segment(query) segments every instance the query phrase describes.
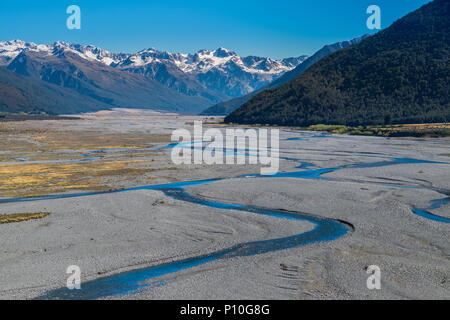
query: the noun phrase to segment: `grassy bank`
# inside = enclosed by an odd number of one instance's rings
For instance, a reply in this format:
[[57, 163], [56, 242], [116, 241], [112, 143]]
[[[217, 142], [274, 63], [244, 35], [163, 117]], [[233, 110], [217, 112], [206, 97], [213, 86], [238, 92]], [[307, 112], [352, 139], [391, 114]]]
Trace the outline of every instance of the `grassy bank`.
[[39, 120], [78, 120], [81, 118], [75, 117], [62, 116], [52, 115], [40, 115], [18, 114], [0, 114], [0, 122], [13, 122], [18, 121]]
[[[428, 124], [405, 124], [395, 125], [373, 126], [362, 126], [354, 127], [342, 125], [326, 125], [320, 124], [307, 127], [281, 127], [285, 128], [309, 131], [327, 132], [333, 134], [363, 135], [368, 136], [397, 137], [406, 137], [429, 138], [450, 137], [450, 123], [432, 123]], [[240, 125], [232, 123], [229, 124], [221, 123], [220, 124], [225, 126], [256, 127], [273, 127], [269, 125]], [[211, 121], [210, 125], [215, 125]]]
[[450, 136], [450, 123], [439, 123], [435, 124], [412, 124], [398, 125], [376, 126], [364, 126], [354, 127], [330, 125], [315, 125], [302, 129], [313, 131], [323, 131], [336, 134], [362, 135], [371, 136], [396, 137], [421, 137], [425, 138], [448, 137]]
[[55, 123], [51, 126], [43, 125], [36, 122], [0, 122], [0, 197], [12, 198], [33, 197], [71, 192], [89, 192], [116, 190], [131, 185], [135, 186], [148, 184], [159, 176], [164, 177], [173, 170], [173, 166], [167, 163], [165, 156], [156, 151], [146, 150], [158, 143], [166, 144], [170, 143], [170, 136], [159, 134], [128, 132], [124, 133], [102, 131], [102, 121], [97, 121], [89, 130], [56, 130], [51, 128], [60, 128], [64, 126], [63, 122]]
[[28, 213], [8, 214], [0, 214], [0, 224], [13, 223], [21, 222], [31, 220], [37, 219], [41, 219], [46, 217], [51, 214], [48, 212], [42, 212], [40, 213]]

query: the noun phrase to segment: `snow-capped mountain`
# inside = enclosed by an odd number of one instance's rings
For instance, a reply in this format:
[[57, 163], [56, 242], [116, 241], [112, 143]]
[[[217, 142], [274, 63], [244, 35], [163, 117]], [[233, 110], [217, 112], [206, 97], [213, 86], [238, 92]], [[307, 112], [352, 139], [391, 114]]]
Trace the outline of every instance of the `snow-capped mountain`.
[[[69, 46], [63, 43], [56, 43], [50, 46], [39, 46], [15, 41], [3, 46], [4, 61], [9, 60], [6, 65], [6, 69], [26, 78], [31, 78], [36, 86], [30, 84], [22, 79], [15, 81], [15, 83], [23, 83], [28, 88], [47, 87], [46, 83], [62, 88], [70, 90], [70, 94], [77, 97], [77, 101], [84, 103], [82, 97], [97, 100], [99, 108], [122, 107], [163, 110], [188, 114], [194, 114], [200, 112], [210, 105], [213, 100], [207, 98], [199, 94], [186, 95], [176, 91], [144, 75], [124, 71], [110, 66], [116, 59], [120, 59], [120, 55], [114, 55], [107, 52], [103, 52], [93, 47], [87, 47]], [[28, 100], [38, 97], [43, 94], [34, 89], [36, 95], [30, 95]], [[67, 105], [59, 105], [61, 112], [67, 111]], [[55, 105], [51, 108], [55, 113], [59, 107]], [[26, 88], [15, 88], [21, 93]], [[6, 72], [6, 79], [10, 77]]]
[[40, 45], [19, 40], [0, 42], [0, 66], [8, 66], [23, 52], [34, 52], [41, 55], [58, 56], [66, 52], [74, 53], [85, 60], [98, 63], [120, 70], [142, 75], [146, 77], [157, 81], [168, 87], [188, 96], [198, 96], [210, 100], [212, 104], [249, 93], [277, 79], [285, 73], [293, 69], [306, 60], [307, 56], [277, 60], [255, 56], [241, 57], [234, 52], [224, 48], [219, 48], [215, 50], [201, 50], [193, 54], [174, 53], [159, 51], [153, 48], [131, 54], [113, 53], [94, 46], [89, 46], [59, 42], [48, 45]]
[[181, 72], [193, 79], [208, 89], [227, 96], [228, 97], [235, 97], [243, 95], [253, 91], [265, 85], [278, 78], [285, 73], [293, 69], [305, 60], [307, 56], [277, 60], [255, 56], [241, 57], [234, 52], [224, 48], [219, 48], [215, 50], [201, 50], [193, 54], [189, 54], [162, 52], [152, 48], [128, 56], [128, 58], [119, 63], [116, 67], [132, 72], [141, 73], [158, 80], [155, 70], [155, 66], [162, 65], [166, 67], [168, 73], [175, 72]]
[[129, 55], [123, 54], [115, 54], [94, 46], [87, 46], [76, 44], [70, 44], [63, 42], [59, 42], [59, 41], [49, 45], [43, 44], [39, 45], [31, 42], [25, 42], [21, 40], [12, 40], [14, 41], [0, 42], [0, 65], [6, 66], [22, 52], [26, 50], [33, 52], [46, 53], [50, 56], [66, 50], [71, 51], [77, 54], [81, 57], [87, 60], [97, 61], [109, 66], [119, 62], [126, 58]]
[[[222, 102], [210, 107], [202, 112], [203, 115], [227, 115], [235, 110], [261, 92], [265, 90], [277, 88], [292, 80], [297, 77], [305, 71], [311, 66], [325, 57], [335, 52], [353, 45], [357, 44], [371, 36], [368, 34], [348, 41], [344, 41], [325, 46], [292, 70], [287, 72], [277, 79], [266, 85], [245, 95]], [[294, 60], [293, 64], [295, 64]]]

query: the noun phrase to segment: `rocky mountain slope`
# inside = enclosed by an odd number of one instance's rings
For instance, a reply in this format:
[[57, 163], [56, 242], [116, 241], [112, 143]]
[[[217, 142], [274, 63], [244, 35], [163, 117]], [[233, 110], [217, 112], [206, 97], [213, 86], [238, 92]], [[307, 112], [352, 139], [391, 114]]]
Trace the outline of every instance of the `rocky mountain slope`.
[[197, 113], [216, 103], [251, 92], [274, 80], [303, 62], [306, 57], [288, 58], [281, 61], [258, 57], [240, 57], [232, 51], [222, 48], [213, 51], [201, 50], [194, 54], [186, 54], [163, 52], [153, 49], [144, 50], [134, 54], [115, 54], [97, 47], [59, 42], [49, 45], [42, 45], [17, 40], [0, 43], [0, 65], [24, 76], [30, 77], [75, 90], [79, 93], [116, 107], [149, 108], [187, 113]]
[[262, 91], [279, 87], [297, 77], [315, 63], [332, 53], [345, 48], [349, 46], [357, 44], [368, 37], [370, 35], [365, 35], [349, 41], [345, 41], [325, 46], [294, 69], [286, 73], [276, 80], [246, 95], [232, 99], [227, 101], [221, 102], [205, 110], [200, 114], [204, 115], [227, 115], [234, 111]]
[[97, 100], [84, 96], [82, 96], [70, 89], [63, 88], [40, 80], [36, 80], [25, 77], [1, 67], [0, 68], [0, 113], [17, 113], [40, 114], [57, 114], [66, 113], [70, 114], [82, 112], [95, 111], [102, 109], [107, 109], [108, 105]]

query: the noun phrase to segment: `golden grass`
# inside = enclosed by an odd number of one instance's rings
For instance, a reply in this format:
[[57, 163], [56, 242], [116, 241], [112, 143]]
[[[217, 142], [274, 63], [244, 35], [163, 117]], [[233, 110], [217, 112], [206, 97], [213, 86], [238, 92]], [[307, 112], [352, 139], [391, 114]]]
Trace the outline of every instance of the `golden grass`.
[[8, 214], [0, 214], [0, 224], [15, 223], [20, 222], [37, 219], [41, 219], [46, 217], [52, 213], [46, 212], [41, 212], [39, 213], [28, 213]]
[[170, 135], [162, 135], [135, 133], [106, 133], [94, 131], [62, 131], [29, 127], [26, 123], [0, 123], [0, 133], [1, 141], [0, 150], [20, 152], [45, 152], [61, 150], [87, 150], [110, 149], [127, 149], [144, 148], [155, 143], [164, 143], [170, 141]]
[[102, 178], [141, 176], [153, 171], [153, 169], [133, 167], [132, 165], [147, 162], [144, 160], [129, 161], [113, 161], [59, 164], [29, 164], [21, 163], [0, 165], [0, 196], [12, 197], [39, 196], [54, 193], [59, 193], [76, 190], [106, 191], [112, 188], [103, 182]]
[[[154, 167], [159, 165], [155, 158], [159, 156], [158, 152], [140, 151], [134, 149], [151, 147], [156, 143], [170, 143], [170, 136], [141, 133], [105, 133], [95, 129], [89, 129], [85, 131], [60, 131], [50, 128], [41, 127], [41, 123], [29, 122], [0, 123], [0, 189], [0, 197], [29, 197], [68, 192], [77, 190], [88, 191], [105, 191], [122, 188], [133, 181], [155, 179], [155, 177], [149, 177], [148, 173], [155, 171]], [[101, 152], [86, 156], [87, 151], [104, 149], [126, 149], [130, 152]], [[81, 162], [69, 162], [100, 156], [104, 158], [93, 161]], [[69, 161], [65, 163], [29, 163], [29, 161], [65, 161]], [[27, 158], [24, 163], [11, 158], [23, 158]]]

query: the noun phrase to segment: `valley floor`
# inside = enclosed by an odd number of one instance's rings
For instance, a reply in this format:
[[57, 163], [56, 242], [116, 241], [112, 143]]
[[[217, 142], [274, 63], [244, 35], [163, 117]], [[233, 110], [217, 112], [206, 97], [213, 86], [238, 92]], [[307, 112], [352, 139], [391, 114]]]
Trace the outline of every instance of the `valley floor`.
[[[28, 121], [0, 123], [0, 214], [37, 213], [38, 217], [20, 222], [0, 223], [0, 299], [63, 298], [136, 299], [450, 299], [450, 139], [407, 139], [323, 134], [289, 129], [280, 129], [280, 174], [275, 177], [254, 177], [260, 170], [259, 165], [200, 165], [178, 166], [171, 163], [169, 144], [172, 131], [179, 128], [192, 129], [192, 122], [203, 118], [150, 114], [107, 112], [83, 116], [81, 120]], [[70, 264], [80, 266], [83, 294], [64, 292]], [[367, 289], [367, 268], [372, 265], [380, 266], [381, 274], [381, 290]], [[205, 179], [221, 179], [181, 188], [167, 187], [171, 183]], [[319, 227], [324, 225], [335, 235], [316, 234]], [[70, 197], [45, 197], [53, 194], [74, 194]], [[161, 190], [141, 187], [164, 184]], [[124, 282], [134, 283], [135, 287], [124, 287]]]

